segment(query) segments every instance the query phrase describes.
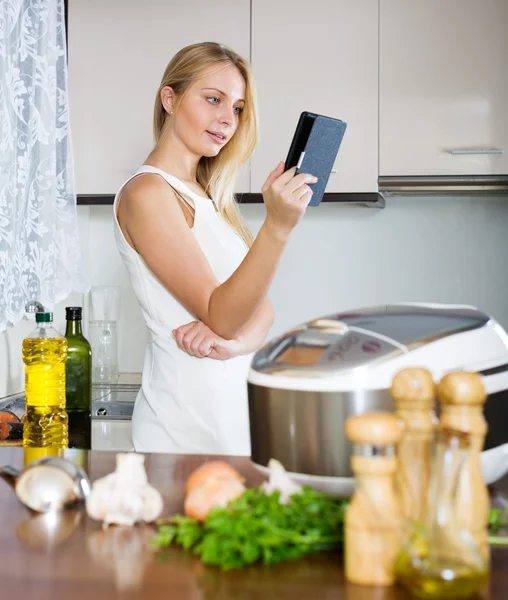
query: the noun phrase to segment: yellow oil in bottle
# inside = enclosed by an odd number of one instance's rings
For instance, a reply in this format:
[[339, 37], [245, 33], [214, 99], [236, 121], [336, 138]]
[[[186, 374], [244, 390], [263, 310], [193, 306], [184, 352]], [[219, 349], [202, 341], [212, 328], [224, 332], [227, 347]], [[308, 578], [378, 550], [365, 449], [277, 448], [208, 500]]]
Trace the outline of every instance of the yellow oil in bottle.
[[457, 494], [459, 477], [465, 460], [473, 450], [471, 444], [471, 434], [442, 427], [437, 436], [425, 521], [413, 523], [412, 532], [400, 552], [395, 562], [394, 569], [398, 581], [416, 597], [426, 600], [467, 599], [481, 593], [487, 583], [489, 575], [489, 566], [478, 545], [469, 531], [458, 526], [455, 516], [457, 512]]
[[65, 363], [67, 356], [67, 343], [64, 337], [41, 337], [29, 337], [24, 340], [22, 350], [25, 367], [26, 416], [24, 424], [23, 443], [24, 447], [46, 447], [65, 448], [68, 443], [68, 419], [65, 409]]
[[428, 600], [463, 599], [469, 598], [484, 588], [488, 580], [489, 574], [488, 570], [479, 571], [475, 568], [460, 564], [455, 565], [447, 561], [443, 564], [426, 564], [425, 569], [421, 569], [408, 561], [403, 564], [399, 561], [397, 572], [397, 577], [400, 583], [405, 587], [416, 597]]
[[56, 457], [65, 458], [65, 451], [63, 448], [53, 447], [24, 447], [24, 457], [23, 466], [26, 466], [35, 461], [43, 458], [52, 457]]

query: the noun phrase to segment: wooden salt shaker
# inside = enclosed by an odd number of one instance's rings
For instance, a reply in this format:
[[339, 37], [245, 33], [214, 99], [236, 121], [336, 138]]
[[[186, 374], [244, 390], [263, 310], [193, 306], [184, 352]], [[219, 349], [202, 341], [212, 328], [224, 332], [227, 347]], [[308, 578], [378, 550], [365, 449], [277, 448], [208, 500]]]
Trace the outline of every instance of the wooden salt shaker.
[[396, 413], [404, 422], [405, 428], [398, 446], [398, 467], [396, 475], [396, 488], [401, 500], [403, 514], [412, 521], [420, 521], [424, 519], [426, 514], [427, 500], [431, 468], [434, 433], [437, 426], [437, 419], [434, 411], [435, 391], [435, 385], [431, 374], [426, 368], [404, 368], [393, 377], [390, 393], [395, 403]]
[[380, 411], [349, 417], [345, 425], [346, 436], [355, 445], [351, 465], [356, 477], [356, 490], [345, 514], [345, 571], [346, 579], [353, 583], [365, 585], [390, 585], [394, 583], [394, 561], [403, 541], [401, 534], [402, 517], [401, 506], [395, 490], [394, 475], [397, 467], [396, 446], [402, 435], [403, 423], [396, 415]]
[[469, 531], [475, 539], [484, 558], [488, 559], [490, 553], [487, 537], [487, 529], [489, 509], [489, 498], [486, 484], [483, 479], [480, 462], [480, 452], [482, 451], [487, 430], [487, 424], [483, 414], [483, 409], [486, 398], [486, 394], [481, 377], [478, 373], [470, 372], [454, 372], [446, 375], [442, 378], [438, 386], [437, 391], [441, 409], [440, 428], [451, 428], [471, 434], [471, 450], [460, 474], [457, 495], [457, 522], [460, 527]]

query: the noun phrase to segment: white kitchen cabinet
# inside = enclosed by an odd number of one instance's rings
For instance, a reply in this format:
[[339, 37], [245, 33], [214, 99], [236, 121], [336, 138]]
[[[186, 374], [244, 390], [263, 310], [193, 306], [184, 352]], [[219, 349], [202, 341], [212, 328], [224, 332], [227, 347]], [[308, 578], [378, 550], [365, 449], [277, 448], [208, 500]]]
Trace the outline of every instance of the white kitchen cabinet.
[[[120, 0], [72, 0], [69, 5], [68, 45], [70, 123], [72, 131], [77, 190], [78, 194], [112, 194], [143, 162], [153, 146], [152, 125], [154, 100], [165, 67], [176, 52], [188, 44], [205, 41], [219, 41], [229, 46], [248, 59], [250, 48], [250, 0], [221, 0], [217, 2], [202, 0], [187, 0], [183, 2], [166, 2], [159, 0], [146, 0], [139, 2]], [[249, 174], [247, 166], [239, 178], [237, 190], [249, 192]]]
[[438, 175], [498, 175], [508, 173], [508, 70], [506, 63], [508, 56], [508, 0], [421, 0], [415, 3], [404, 0], [380, 0], [380, 176]]
[[251, 175], [251, 193], [259, 192], [266, 178], [280, 160], [285, 160], [300, 113], [305, 110], [341, 119], [347, 122], [348, 126], [336, 162], [336, 173], [331, 173], [326, 192], [377, 192], [378, 162], [378, 0], [316, 0], [311, 3], [305, 0], [252, 0], [252, 63], [258, 91], [260, 123], [260, 142], [252, 160]]

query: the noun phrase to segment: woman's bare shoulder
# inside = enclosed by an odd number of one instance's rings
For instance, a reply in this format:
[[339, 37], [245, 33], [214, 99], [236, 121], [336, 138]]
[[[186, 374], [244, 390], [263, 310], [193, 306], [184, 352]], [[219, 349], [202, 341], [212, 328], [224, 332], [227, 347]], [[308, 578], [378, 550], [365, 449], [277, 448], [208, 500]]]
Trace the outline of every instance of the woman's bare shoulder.
[[175, 193], [171, 187], [161, 176], [154, 173], [142, 173], [131, 179], [124, 187], [122, 191], [122, 200], [129, 204], [133, 203], [137, 204], [147, 198], [151, 198], [156, 200], [159, 198], [166, 201], [168, 197], [176, 197]]

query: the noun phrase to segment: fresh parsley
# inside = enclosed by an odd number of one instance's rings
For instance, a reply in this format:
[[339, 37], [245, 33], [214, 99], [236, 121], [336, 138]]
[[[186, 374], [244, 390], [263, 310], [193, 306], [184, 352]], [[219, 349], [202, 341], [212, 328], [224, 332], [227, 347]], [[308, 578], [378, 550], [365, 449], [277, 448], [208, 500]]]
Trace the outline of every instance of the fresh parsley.
[[267, 495], [257, 488], [247, 490], [227, 507], [213, 509], [204, 523], [177, 514], [169, 519], [159, 520], [160, 527], [154, 541], [157, 548], [167, 547], [174, 543], [199, 555], [203, 563], [227, 570], [240, 568], [258, 561], [268, 565], [295, 559], [312, 552], [336, 550], [342, 547], [344, 514], [347, 501], [334, 499], [310, 488], [305, 488], [300, 492], [293, 495], [287, 504], [279, 504], [279, 491]]
[[498, 535], [499, 531], [508, 527], [508, 506], [503, 510], [496, 508], [491, 508], [489, 511], [489, 515], [488, 528], [490, 532], [495, 534], [488, 537], [489, 544], [493, 546], [508, 546], [508, 537]]
[[490, 508], [489, 513], [488, 527], [491, 532], [497, 532], [501, 529], [508, 527], [508, 506], [503, 510], [496, 508]]

